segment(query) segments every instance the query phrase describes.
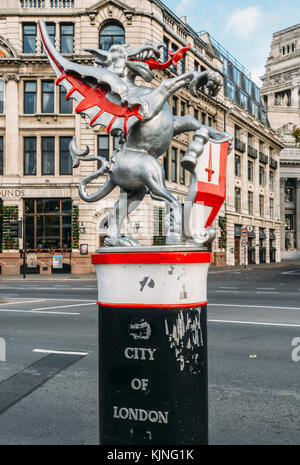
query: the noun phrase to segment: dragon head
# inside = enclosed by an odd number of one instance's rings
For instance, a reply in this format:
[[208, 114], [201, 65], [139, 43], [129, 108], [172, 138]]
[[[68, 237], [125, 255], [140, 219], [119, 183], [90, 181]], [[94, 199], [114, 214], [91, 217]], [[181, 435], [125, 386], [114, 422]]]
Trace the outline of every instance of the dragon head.
[[149, 43], [147, 43], [137, 48], [133, 48], [128, 44], [114, 45], [107, 51], [100, 49], [85, 49], [94, 56], [96, 65], [107, 68], [121, 78], [127, 78], [134, 80], [136, 76], [142, 77], [146, 82], [150, 82], [154, 78], [154, 74], [150, 69], [154, 67], [158, 68], [161, 63], [157, 61], [160, 57], [160, 50], [165, 44], [159, 44], [153, 45]]

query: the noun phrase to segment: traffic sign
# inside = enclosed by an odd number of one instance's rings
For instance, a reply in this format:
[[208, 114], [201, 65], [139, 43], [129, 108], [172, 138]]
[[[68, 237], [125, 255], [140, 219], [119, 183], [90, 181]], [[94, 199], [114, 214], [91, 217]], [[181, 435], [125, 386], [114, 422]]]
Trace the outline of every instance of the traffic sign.
[[248, 243], [247, 239], [242, 239], [241, 241], [241, 245], [244, 247], [245, 247], [249, 244]]
[[241, 236], [244, 237], [248, 237], [248, 229], [246, 228], [241, 228]]

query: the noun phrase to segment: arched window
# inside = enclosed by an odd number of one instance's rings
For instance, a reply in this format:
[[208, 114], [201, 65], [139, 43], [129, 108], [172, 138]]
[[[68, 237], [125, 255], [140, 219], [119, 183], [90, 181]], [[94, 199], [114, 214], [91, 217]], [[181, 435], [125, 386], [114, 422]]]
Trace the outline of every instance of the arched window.
[[99, 38], [99, 49], [103, 49], [108, 51], [112, 45], [119, 44], [124, 44], [125, 42], [125, 33], [124, 29], [119, 23], [115, 22], [110, 22], [102, 27]]

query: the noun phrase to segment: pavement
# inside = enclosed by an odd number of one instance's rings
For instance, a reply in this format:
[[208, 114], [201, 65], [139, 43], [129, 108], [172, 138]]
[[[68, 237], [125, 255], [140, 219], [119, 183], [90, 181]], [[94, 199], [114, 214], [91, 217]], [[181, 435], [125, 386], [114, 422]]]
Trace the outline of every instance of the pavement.
[[[0, 281], [21, 281], [26, 280], [31, 281], [56, 281], [65, 280], [74, 281], [78, 280], [83, 281], [96, 281], [96, 272], [86, 274], [62, 274], [64, 273], [44, 275], [38, 274], [26, 274], [26, 278], [24, 279], [22, 274], [16, 275], [0, 275]], [[292, 267], [300, 267], [300, 261], [294, 261], [284, 261], [276, 263], [272, 262], [273, 263], [252, 264], [245, 267], [244, 265], [217, 267], [215, 265], [211, 265], [209, 273], [216, 273], [250, 271], [260, 270], [267, 269], [265, 270], [284, 267], [294, 268]]]

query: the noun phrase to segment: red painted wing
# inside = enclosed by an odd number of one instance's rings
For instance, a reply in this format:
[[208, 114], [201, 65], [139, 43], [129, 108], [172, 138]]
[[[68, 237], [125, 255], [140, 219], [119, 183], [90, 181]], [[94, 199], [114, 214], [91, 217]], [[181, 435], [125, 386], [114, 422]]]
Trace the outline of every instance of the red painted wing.
[[[39, 28], [43, 44], [51, 65], [57, 76], [56, 84], [61, 85], [67, 90], [66, 99], [73, 98], [77, 103], [76, 112], [85, 114], [91, 119], [90, 126], [102, 125], [107, 128], [107, 132], [118, 129], [126, 135], [132, 125], [143, 118], [140, 112], [140, 104], [130, 109], [127, 105], [123, 106], [119, 103], [120, 99], [112, 94], [108, 84], [100, 83], [93, 87], [85, 77], [95, 77], [94, 67], [76, 64], [67, 60], [57, 52], [50, 39], [47, 33], [46, 26], [43, 20], [39, 20]], [[103, 70], [103, 77], [105, 82], [109, 82], [109, 77], [113, 74], [109, 71]]]

